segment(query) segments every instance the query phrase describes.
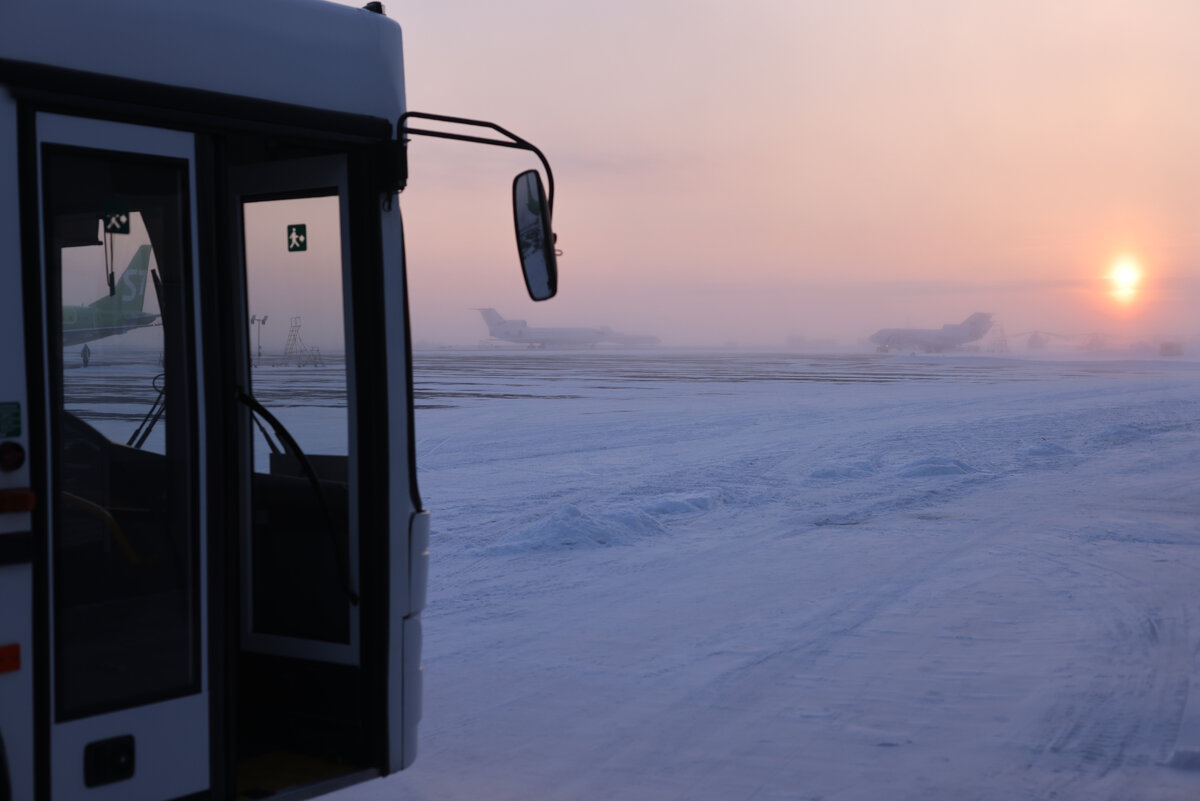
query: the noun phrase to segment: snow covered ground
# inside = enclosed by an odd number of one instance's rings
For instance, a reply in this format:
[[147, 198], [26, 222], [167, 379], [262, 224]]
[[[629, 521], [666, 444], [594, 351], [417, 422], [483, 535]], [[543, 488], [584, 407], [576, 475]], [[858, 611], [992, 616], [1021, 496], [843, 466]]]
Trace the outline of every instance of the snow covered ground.
[[426, 353], [418, 353], [418, 447], [424, 501], [434, 514], [433, 568], [425, 627], [425, 703], [418, 763], [409, 771], [342, 792], [337, 799], [721, 799], [1200, 799], [1200, 728], [1200, 682], [1194, 685], [1200, 636], [1200, 364], [1180, 362], [1042, 362], [973, 357], [803, 357], [722, 353]]

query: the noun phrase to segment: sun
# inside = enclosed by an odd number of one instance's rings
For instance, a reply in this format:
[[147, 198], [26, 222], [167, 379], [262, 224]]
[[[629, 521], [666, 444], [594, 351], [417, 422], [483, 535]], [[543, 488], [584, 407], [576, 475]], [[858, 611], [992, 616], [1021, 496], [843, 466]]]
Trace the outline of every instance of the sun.
[[1113, 260], [1107, 277], [1110, 285], [1109, 295], [1121, 304], [1128, 304], [1137, 298], [1143, 276], [1143, 270], [1137, 258], [1128, 254], [1122, 254]]

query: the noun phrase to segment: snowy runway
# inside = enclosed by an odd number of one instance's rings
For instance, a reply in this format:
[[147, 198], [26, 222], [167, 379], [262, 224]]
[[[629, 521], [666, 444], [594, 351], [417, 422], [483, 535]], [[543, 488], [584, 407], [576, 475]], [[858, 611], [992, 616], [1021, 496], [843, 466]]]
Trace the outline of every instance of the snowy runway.
[[418, 353], [418, 454], [425, 505], [433, 511], [433, 571], [425, 620], [425, 705], [420, 758], [411, 771], [343, 793], [347, 799], [1200, 799], [1200, 773], [1171, 767], [1200, 643], [1200, 506], [1195, 490], [1200, 452], [1200, 365], [1174, 362], [1042, 362], [972, 358], [813, 358], [736, 354]]

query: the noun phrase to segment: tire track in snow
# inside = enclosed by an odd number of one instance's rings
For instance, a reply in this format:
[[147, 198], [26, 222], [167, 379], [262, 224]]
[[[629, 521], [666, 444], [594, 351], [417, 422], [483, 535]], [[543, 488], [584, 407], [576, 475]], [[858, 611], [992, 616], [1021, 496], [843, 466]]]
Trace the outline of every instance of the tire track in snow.
[[[602, 751], [605, 755], [591, 770], [603, 771], [608, 764], [620, 764], [624, 771], [651, 773], [678, 760], [679, 752], [721, 753], [723, 740], [755, 743], [756, 722], [766, 718], [789, 717], [799, 740], [792, 743], [758, 743], [766, 751], [809, 748], [827, 731], [820, 718], [837, 725], [837, 713], [781, 710], [777, 705], [780, 689], [804, 687], [810, 677], [824, 673], [823, 663], [839, 661], [845, 652], [860, 647], [862, 630], [944, 568], [980, 546], [986, 538], [955, 539], [955, 547], [947, 548], [944, 540], [925, 544], [921, 551], [891, 564], [885, 574], [869, 576], [853, 595], [840, 595], [808, 613], [800, 626], [789, 634], [795, 644], [761, 653], [731, 650], [712, 653], [728, 665], [698, 687], [676, 696], [651, 724], [641, 720], [635, 728], [614, 731]], [[678, 798], [716, 797], [710, 782], [723, 770], [719, 764], [690, 764]], [[827, 708], [853, 705], [852, 697], [860, 688], [849, 684], [839, 688], [836, 674], [831, 674], [808, 700]], [[768, 797], [808, 798], [801, 784], [790, 787], [797, 795], [771, 795], [760, 786], [753, 791]], [[697, 730], [694, 709], [708, 709], [712, 716], [703, 729]], [[777, 791], [787, 786], [787, 776], [772, 776], [769, 785]], [[753, 797], [737, 795], [747, 788], [730, 788], [731, 797]], [[741, 753], [740, 757], [754, 761], [754, 753]], [[581, 786], [587, 786], [588, 778], [580, 777]], [[794, 763], [798, 782], [800, 763]]]

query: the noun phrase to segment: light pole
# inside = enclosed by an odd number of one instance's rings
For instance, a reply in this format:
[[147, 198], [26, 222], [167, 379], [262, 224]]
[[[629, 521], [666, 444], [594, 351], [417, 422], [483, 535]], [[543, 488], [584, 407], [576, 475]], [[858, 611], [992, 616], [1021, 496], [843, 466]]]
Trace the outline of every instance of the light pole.
[[261, 342], [261, 328], [267, 322], [268, 316], [264, 315], [260, 318], [253, 315], [250, 319], [250, 324], [257, 327], [257, 335], [256, 339], [257, 347], [257, 361], [255, 366], [260, 366], [262, 357]]

